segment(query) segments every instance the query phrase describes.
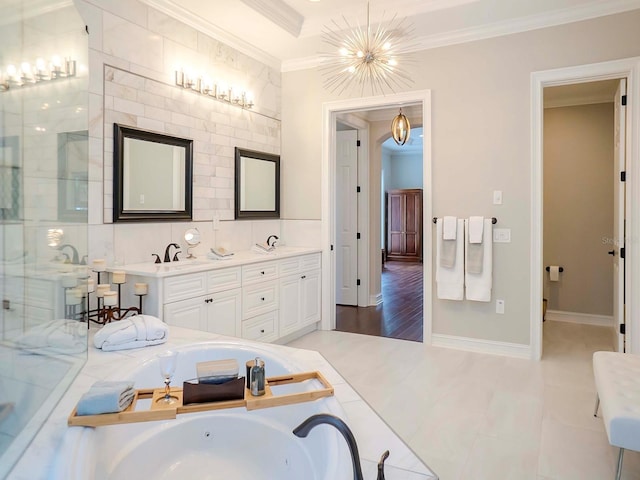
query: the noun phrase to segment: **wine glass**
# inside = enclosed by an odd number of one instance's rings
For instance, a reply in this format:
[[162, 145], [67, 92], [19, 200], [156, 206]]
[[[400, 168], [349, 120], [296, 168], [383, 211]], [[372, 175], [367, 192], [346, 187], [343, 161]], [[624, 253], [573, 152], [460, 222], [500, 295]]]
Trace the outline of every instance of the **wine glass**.
[[165, 385], [165, 396], [157, 400], [157, 402], [167, 405], [172, 405], [178, 403], [178, 398], [170, 394], [170, 382], [176, 368], [178, 352], [170, 351], [165, 352], [157, 355], [159, 362], [161, 372]]

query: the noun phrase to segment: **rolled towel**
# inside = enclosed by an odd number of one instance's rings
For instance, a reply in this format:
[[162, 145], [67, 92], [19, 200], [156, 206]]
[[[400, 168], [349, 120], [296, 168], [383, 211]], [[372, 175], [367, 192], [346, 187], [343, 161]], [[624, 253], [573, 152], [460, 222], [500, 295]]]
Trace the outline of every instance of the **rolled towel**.
[[127, 381], [99, 381], [94, 383], [90, 389], [82, 396], [77, 406], [77, 415], [91, 415], [109, 413], [117, 413], [126, 409], [131, 403], [135, 394], [133, 387], [133, 382]]
[[163, 321], [156, 317], [148, 315], [138, 315], [115, 322], [110, 323], [101, 328], [94, 336], [94, 346], [105, 351], [110, 351], [130, 349], [160, 344], [166, 342], [168, 338], [168, 327]]

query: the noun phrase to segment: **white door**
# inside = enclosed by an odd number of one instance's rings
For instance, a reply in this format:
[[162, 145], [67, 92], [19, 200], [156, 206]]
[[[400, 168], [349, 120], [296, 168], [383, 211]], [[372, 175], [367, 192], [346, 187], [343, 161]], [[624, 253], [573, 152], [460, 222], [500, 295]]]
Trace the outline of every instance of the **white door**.
[[625, 275], [625, 260], [621, 254], [625, 246], [625, 184], [621, 179], [621, 172], [625, 172], [626, 144], [626, 108], [623, 104], [622, 97], [626, 95], [626, 79], [621, 79], [616, 94], [614, 105], [614, 227], [614, 235], [615, 241], [612, 252], [613, 256], [613, 270], [614, 274], [613, 283], [613, 312], [618, 338], [617, 351], [625, 352], [625, 336], [623, 332], [625, 327], [624, 283]]
[[357, 306], [357, 266], [358, 260], [357, 235], [357, 130], [337, 131], [336, 144], [336, 304]]

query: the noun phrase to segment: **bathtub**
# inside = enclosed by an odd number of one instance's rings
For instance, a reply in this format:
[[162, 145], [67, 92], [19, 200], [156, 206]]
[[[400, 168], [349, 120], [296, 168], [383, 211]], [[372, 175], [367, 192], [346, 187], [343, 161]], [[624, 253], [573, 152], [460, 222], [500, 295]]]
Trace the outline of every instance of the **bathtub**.
[[[345, 412], [335, 398], [329, 397], [311, 402], [251, 411], [241, 408], [182, 414], [175, 419], [95, 428], [77, 427], [68, 428], [57, 458], [53, 479], [70, 480], [113, 480], [137, 478], [169, 479], [184, 478], [239, 480], [300, 480], [351, 480], [353, 476], [350, 453], [344, 438], [333, 428], [327, 425], [318, 426], [305, 438], [297, 438], [291, 431], [309, 416], [318, 413], [330, 413], [346, 420]], [[246, 361], [259, 356], [265, 361], [267, 377], [310, 370], [267, 346], [229, 342], [208, 342], [173, 348], [179, 352], [178, 364], [172, 385], [180, 385], [184, 380], [196, 377], [195, 363], [203, 361], [236, 358], [243, 376]], [[162, 383], [156, 354], [165, 350], [157, 346], [152, 356], [110, 379], [132, 379], [136, 388], [158, 388]], [[316, 387], [300, 384], [277, 387], [279, 393]]]

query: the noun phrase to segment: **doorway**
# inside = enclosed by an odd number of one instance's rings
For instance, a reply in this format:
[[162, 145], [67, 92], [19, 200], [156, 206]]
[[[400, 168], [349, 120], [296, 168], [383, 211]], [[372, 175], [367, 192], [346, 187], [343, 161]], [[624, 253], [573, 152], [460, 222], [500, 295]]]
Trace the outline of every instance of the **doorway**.
[[[423, 133], [423, 183], [425, 191], [423, 210], [423, 221], [431, 216], [430, 177], [431, 170], [430, 147], [430, 91], [419, 91], [375, 97], [326, 103], [323, 108], [323, 173], [328, 180], [323, 187], [323, 245], [327, 254], [323, 256], [323, 268], [328, 274], [323, 276], [323, 329], [336, 329], [336, 243], [336, 211], [342, 207], [336, 203], [336, 128], [338, 117], [363, 112], [373, 111], [410, 104], [419, 105], [425, 126]], [[381, 240], [381, 215], [377, 213], [363, 217], [368, 220], [359, 225], [360, 241], [369, 251], [366, 260], [367, 267], [366, 278], [370, 283], [382, 281], [382, 268], [381, 253], [383, 244]], [[422, 287], [422, 317], [423, 341], [429, 344], [431, 339], [431, 255], [426, 255], [420, 270], [424, 279]], [[370, 180], [364, 193], [368, 201], [358, 203], [365, 203], [370, 206], [370, 210], [377, 209], [382, 200], [380, 187], [381, 175], [369, 175]], [[372, 285], [367, 291], [368, 303], [364, 305], [375, 305], [378, 299], [370, 293], [376, 291], [376, 285]], [[424, 252], [431, 252], [431, 236], [427, 235], [424, 242]], [[379, 172], [380, 167], [375, 165]]]
[[543, 152], [543, 228], [543, 261], [544, 265], [543, 296], [543, 325], [545, 342], [551, 355], [561, 353], [564, 343], [563, 332], [567, 323], [598, 326], [589, 330], [589, 344], [596, 346], [598, 350], [614, 350], [620, 344], [619, 350], [623, 351], [624, 335], [617, 336], [614, 320], [618, 319], [624, 325], [623, 307], [624, 259], [619, 258], [624, 249], [624, 184], [619, 175], [624, 169], [624, 148], [619, 148], [620, 142], [624, 143], [624, 116], [619, 116], [621, 106], [617, 106], [625, 92], [625, 80], [612, 79], [599, 81], [544, 87]]
[[[640, 105], [631, 99], [637, 98], [640, 87], [637, 82], [640, 71], [640, 58], [631, 58], [602, 63], [535, 72], [531, 76], [532, 173], [531, 232], [531, 297], [530, 307], [531, 359], [540, 360], [542, 355], [542, 343], [543, 277], [546, 273], [543, 262], [543, 123], [544, 114], [543, 92], [546, 87], [574, 84], [613, 79], [626, 79], [629, 102], [626, 107], [626, 138], [624, 142], [624, 149], [627, 153], [626, 164], [627, 177], [623, 197], [625, 228], [621, 239], [636, 238], [640, 232], [640, 206], [630, 200], [635, 197], [640, 174], [637, 168], [639, 155], [638, 142], [640, 136], [637, 130], [638, 120], [640, 116]], [[618, 311], [625, 323], [626, 335], [625, 343], [627, 352], [634, 353], [640, 351], [640, 335], [636, 320], [640, 303], [638, 297], [629, 293], [634, 291], [635, 285], [640, 279], [640, 256], [630, 249], [626, 253], [622, 293], [624, 300], [624, 307]]]

